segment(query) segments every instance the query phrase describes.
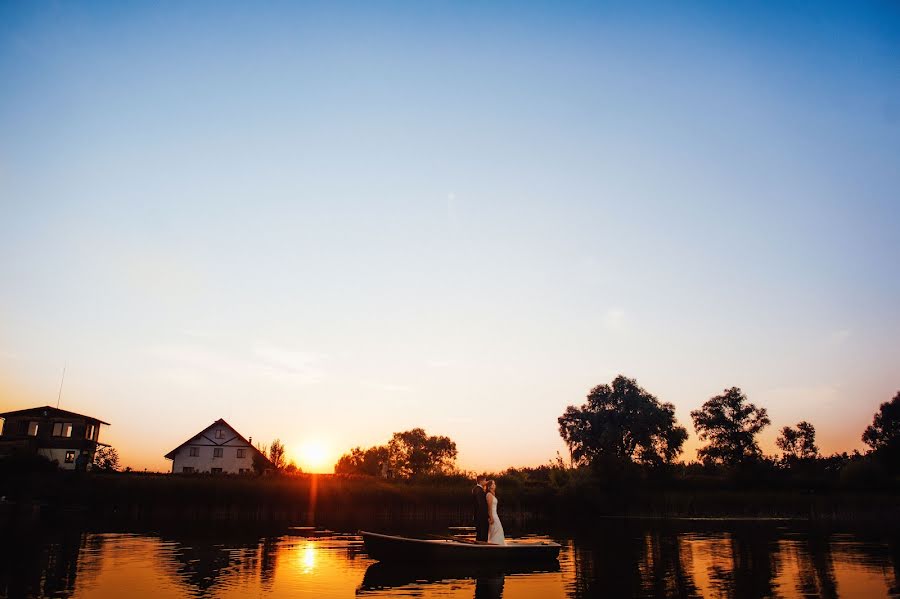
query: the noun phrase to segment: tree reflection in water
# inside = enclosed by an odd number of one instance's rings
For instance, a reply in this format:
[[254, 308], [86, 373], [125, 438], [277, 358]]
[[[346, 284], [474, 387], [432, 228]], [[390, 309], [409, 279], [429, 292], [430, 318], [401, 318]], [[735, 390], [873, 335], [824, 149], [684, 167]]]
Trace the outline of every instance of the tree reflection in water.
[[699, 596], [692, 574], [692, 556], [683, 545], [683, 540], [679, 537], [660, 530], [644, 531], [632, 524], [611, 520], [575, 539], [574, 555], [575, 577], [572, 587], [574, 597], [623, 597], [627, 596], [692, 597]]
[[119, 598], [126, 587], [131, 597], [201, 597], [248, 596], [292, 597], [301, 594], [332, 598], [356, 594], [389, 597], [402, 592], [423, 597], [529, 598], [644, 597], [781, 597], [896, 596], [900, 590], [900, 546], [896, 533], [882, 530], [833, 533], [808, 525], [765, 523], [609, 521], [579, 531], [575, 536], [557, 535], [564, 545], [560, 561], [536, 567], [499, 568], [482, 565], [444, 565], [392, 566], [370, 561], [358, 537], [338, 535], [303, 538], [288, 531], [183, 531], [159, 534], [86, 533], [76, 529], [7, 530], [0, 539], [0, 596], [57, 596]]
[[272, 536], [259, 537], [253, 533], [224, 535], [218, 533], [212, 536], [207, 530], [175, 536], [168, 535], [161, 537], [161, 541], [171, 543], [174, 549], [171, 553], [178, 577], [191, 588], [191, 594], [196, 597], [214, 596], [216, 587], [224, 581], [229, 586], [239, 582], [251, 582], [257, 579], [264, 590], [271, 590], [276, 568], [278, 553], [278, 537]]
[[730, 549], [730, 559], [718, 559], [710, 567], [710, 577], [720, 594], [727, 597], [765, 597], [774, 595], [774, 581], [778, 572], [781, 557], [775, 529], [769, 526], [739, 525], [728, 534], [728, 545]]
[[796, 550], [797, 574], [797, 591], [804, 596], [813, 596], [825, 599], [832, 599], [838, 597], [833, 559], [831, 553], [829, 536], [823, 532], [812, 530], [809, 534], [804, 545], [798, 542], [799, 548], [804, 550]]
[[75, 592], [77, 575], [90, 579], [98, 567], [99, 557], [102, 553], [103, 538], [85, 535], [80, 529], [61, 528], [49, 531], [43, 529], [6, 531], [0, 547], [0, 596], [10, 597], [25, 596], [66, 596]]

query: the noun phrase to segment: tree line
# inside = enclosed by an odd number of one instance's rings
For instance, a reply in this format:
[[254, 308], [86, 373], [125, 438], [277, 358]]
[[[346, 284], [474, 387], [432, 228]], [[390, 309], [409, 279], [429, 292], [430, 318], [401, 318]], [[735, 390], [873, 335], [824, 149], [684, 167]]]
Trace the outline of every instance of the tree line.
[[[593, 387], [582, 406], [569, 406], [558, 420], [560, 434], [568, 447], [574, 465], [591, 465], [601, 461], [621, 461], [647, 466], [672, 464], [681, 453], [688, 431], [676, 421], [673, 404], [662, 402], [637, 384], [636, 380], [619, 375], [611, 383]], [[701, 464], [734, 468], [768, 459], [773, 459], [788, 467], [823, 459], [816, 444], [815, 426], [806, 420], [781, 429], [775, 445], [783, 452], [779, 458], [766, 458], [758, 443], [758, 434], [772, 423], [766, 409], [751, 403], [740, 388], [732, 387], [706, 401], [700, 408], [690, 413], [693, 425], [699, 439], [706, 443], [696, 451]], [[891, 400], [882, 404], [861, 437], [873, 457], [894, 470], [900, 461], [900, 391]]]
[[[587, 395], [586, 402], [579, 406], [570, 405], [558, 419], [559, 433], [569, 449], [570, 459], [568, 466], [559, 458], [556, 466], [562, 468], [601, 468], [613, 465], [630, 465], [646, 469], [659, 469], [676, 464], [689, 433], [676, 419], [674, 405], [660, 400], [640, 386], [636, 380], [619, 375], [611, 383], [595, 386]], [[766, 409], [751, 403], [739, 387], [730, 387], [690, 413], [695, 432], [704, 445], [697, 450], [697, 457], [701, 466], [735, 469], [766, 463], [787, 469], [800, 469], [816, 465], [826, 468], [840, 468], [855, 457], [845, 453], [822, 457], [816, 443], [816, 428], [806, 420], [782, 428], [776, 442], [781, 456], [765, 456], [759, 445], [757, 436], [772, 423]], [[390, 478], [415, 478], [428, 475], [458, 474], [455, 463], [457, 453], [456, 444], [446, 436], [430, 436], [420, 427], [408, 431], [395, 433], [387, 443], [368, 448], [356, 447], [340, 458], [335, 466], [335, 474], [361, 474]], [[867, 456], [896, 474], [900, 469], [900, 395], [899, 391], [891, 400], [881, 405], [861, 437], [870, 449]]]

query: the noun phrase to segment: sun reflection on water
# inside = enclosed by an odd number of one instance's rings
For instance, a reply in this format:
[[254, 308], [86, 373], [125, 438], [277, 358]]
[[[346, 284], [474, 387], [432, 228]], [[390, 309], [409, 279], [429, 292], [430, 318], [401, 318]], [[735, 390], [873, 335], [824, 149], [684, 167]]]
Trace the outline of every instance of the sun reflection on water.
[[309, 574], [314, 571], [316, 564], [316, 548], [312, 542], [308, 542], [298, 548], [297, 553], [297, 561], [300, 567], [301, 574]]

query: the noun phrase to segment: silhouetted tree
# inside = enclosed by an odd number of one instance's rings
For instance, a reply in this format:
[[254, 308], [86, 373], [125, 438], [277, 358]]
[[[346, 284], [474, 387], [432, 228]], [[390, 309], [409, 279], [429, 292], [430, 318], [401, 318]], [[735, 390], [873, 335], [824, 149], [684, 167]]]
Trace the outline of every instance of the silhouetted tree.
[[446, 436], [428, 436], [422, 428], [416, 428], [403, 432], [395, 433], [388, 445], [392, 470], [396, 475], [404, 477], [414, 477], [425, 474], [434, 474], [449, 473], [453, 468], [457, 454], [456, 443]]
[[383, 476], [387, 474], [386, 470], [389, 466], [390, 460], [390, 453], [387, 446], [374, 446], [364, 451], [359, 447], [353, 448], [349, 453], [342, 456], [337, 462], [334, 470], [336, 474], [367, 474], [373, 476]]
[[119, 457], [117, 451], [112, 447], [101, 447], [95, 452], [94, 459], [94, 469], [109, 472], [118, 470], [119, 466]]
[[874, 416], [872, 425], [866, 428], [862, 437], [863, 442], [870, 446], [874, 450], [878, 450], [893, 444], [900, 443], [900, 392], [899, 390], [892, 400], [881, 404]]
[[872, 425], [866, 428], [861, 439], [872, 448], [874, 454], [893, 471], [900, 470], [900, 390], [891, 401], [882, 403], [874, 416]]
[[573, 461], [584, 464], [589, 463], [600, 457], [609, 457], [646, 464], [670, 463], [681, 451], [688, 434], [685, 428], [677, 424], [672, 403], [660, 403], [655, 397], [637, 385], [635, 380], [619, 375], [611, 383], [594, 387], [587, 396], [587, 402], [579, 407], [569, 406], [558, 420], [560, 433], [569, 448]]
[[812, 460], [819, 457], [818, 448], [815, 443], [815, 438], [816, 432], [814, 426], [808, 422], [802, 421], [793, 428], [786, 426], [782, 428], [780, 436], [776, 441], [776, 446], [784, 452], [783, 458], [787, 462], [796, 462], [802, 460]]
[[708, 445], [698, 450], [698, 457], [705, 463], [719, 463], [731, 466], [760, 458], [762, 454], [755, 437], [762, 429], [770, 424], [766, 409], [747, 402], [747, 398], [739, 388], [733, 387], [703, 403], [701, 409], [692, 411], [691, 416], [700, 440], [709, 441]]
[[286, 463], [285, 449], [283, 444], [279, 439], [275, 439], [269, 448], [269, 454], [268, 456], [271, 463], [275, 470], [280, 471], [284, 470]]

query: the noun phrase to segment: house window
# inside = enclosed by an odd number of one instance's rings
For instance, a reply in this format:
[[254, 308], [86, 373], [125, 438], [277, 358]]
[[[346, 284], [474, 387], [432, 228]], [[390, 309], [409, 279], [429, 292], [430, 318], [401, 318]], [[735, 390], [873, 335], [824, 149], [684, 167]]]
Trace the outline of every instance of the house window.
[[244, 468], [240, 468], [238, 472], [241, 475], [247, 474], [249, 471], [249, 469]]
[[72, 423], [60, 423], [58, 422], [53, 424], [52, 435], [58, 437], [71, 437], [72, 433]]
[[221, 448], [214, 448], [213, 458], [221, 458], [223, 455], [223, 449]]
[[74, 463], [75, 459], [75, 451], [69, 450], [67, 450], [65, 454], [65, 463]]
[[225, 437], [225, 431], [222, 429], [217, 429], [216, 432], [215, 437], [218, 439], [224, 439]]
[[236, 457], [240, 459], [241, 458], [245, 458], [245, 449], [237, 449], [236, 452]]
[[91, 424], [87, 424], [85, 438], [89, 440], [94, 440], [95, 429], [95, 425]]
[[189, 456], [192, 457], [198, 457], [199, 455], [199, 448], [197, 447], [193, 447], [189, 448]]
[[194, 468], [189, 466], [184, 466], [182, 470], [183, 473], [189, 474], [194, 472]]
[[214, 474], [221, 474], [222, 472], [222, 468], [211, 468], [211, 473]]
[[0, 436], [2, 436], [3, 432], [3, 428], [5, 423], [5, 419], [4, 418], [0, 418]]
[[27, 436], [37, 436], [38, 432], [39, 424], [37, 421], [31, 421], [28, 423], [27, 432]]

